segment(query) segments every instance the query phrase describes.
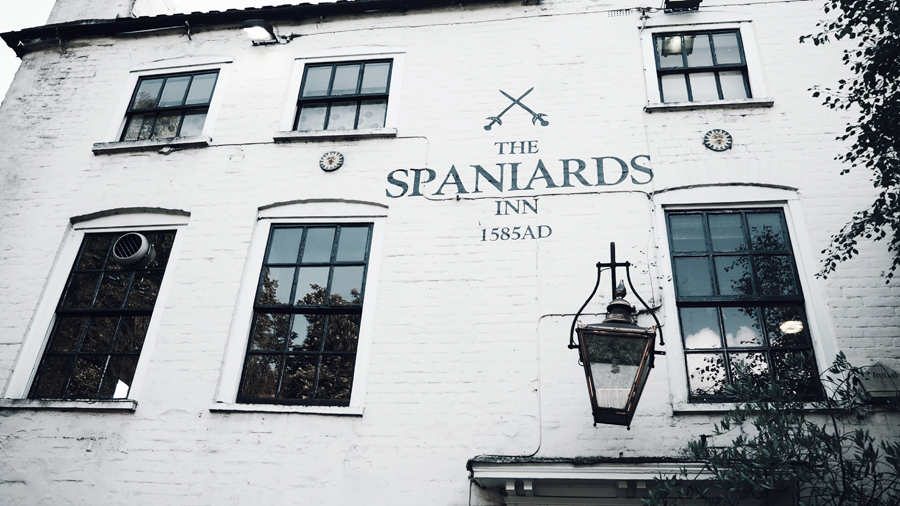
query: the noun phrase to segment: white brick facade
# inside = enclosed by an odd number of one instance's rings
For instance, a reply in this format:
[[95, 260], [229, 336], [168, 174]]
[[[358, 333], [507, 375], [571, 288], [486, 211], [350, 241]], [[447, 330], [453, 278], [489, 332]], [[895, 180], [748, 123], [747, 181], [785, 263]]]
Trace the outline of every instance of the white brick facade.
[[[714, 414], [692, 412], [686, 396], [664, 217], [666, 206], [696, 204], [722, 207], [767, 204], [786, 210], [819, 365], [840, 350], [861, 367], [878, 360], [897, 369], [900, 362], [900, 289], [880, 276], [890, 261], [883, 244], [862, 244], [859, 256], [825, 279], [814, 277], [830, 237], [874, 196], [863, 169], [841, 176], [839, 136], [850, 117], [824, 108], [807, 89], [847, 77], [837, 48], [798, 43], [821, 16], [818, 2], [742, 2], [706, 0], [696, 14], [649, 13], [645, 21], [631, 3], [547, 0], [539, 2], [464, 5], [303, 19], [270, 19], [281, 34], [299, 34], [288, 45], [252, 46], [236, 22], [138, 33], [68, 38], [27, 50], [0, 114], [0, 504], [309, 504], [434, 505], [504, 504], [501, 495], [469, 484], [465, 462], [478, 455], [619, 458], [676, 458], [689, 440], [709, 431]], [[262, 224], [287, 220], [305, 223], [351, 219], [377, 224], [352, 402], [347, 409], [268, 408], [251, 412], [234, 402], [266, 237]], [[25, 399], [85, 226], [122, 230], [141, 225], [178, 226], [177, 239], [132, 389], [134, 411], [106, 412], [59, 400], [50, 410]], [[577, 352], [566, 348], [572, 317], [591, 290], [597, 261], [608, 261], [610, 241], [616, 241], [618, 258], [633, 262], [635, 287], [660, 312], [669, 354], [658, 358], [631, 428], [593, 424]], [[745, 50], [759, 63], [751, 72], [771, 104], [644, 112], [648, 104], [646, 34], [686, 25], [702, 29], [730, 23], [743, 25]], [[296, 67], [304, 58], [377, 57], [388, 53], [397, 57], [389, 113], [396, 136], [274, 140], [297, 97]], [[93, 154], [94, 144], [115, 142], [138, 75], [165, 68], [221, 70], [206, 126], [208, 147]], [[622, 183], [597, 186], [597, 157], [621, 158], [630, 171]], [[180, 215], [126, 214], [73, 223], [72, 218], [127, 207], [178, 210]], [[521, 108], [513, 107], [488, 131], [489, 119], [511, 104], [497, 89], [518, 97], [534, 88], [521, 102], [550, 121], [543, 127]], [[701, 144], [707, 130], [726, 129], [735, 139], [732, 149], [716, 153]], [[600, 321], [609, 297], [606, 273], [583, 321]], [[880, 412], [869, 419], [875, 433], [896, 436], [897, 416]], [[489, 241], [492, 228], [530, 229], [536, 238]], [[329, 150], [343, 153], [345, 164], [335, 172], [320, 171], [319, 158]], [[502, 193], [481, 175], [476, 194], [474, 164], [498, 177], [503, 163]], [[616, 180], [615, 159], [605, 159], [607, 184]], [[584, 161], [587, 187], [574, 176], [577, 160]], [[518, 163], [518, 190], [512, 190], [511, 167]], [[520, 207], [520, 213], [509, 212], [504, 200]], [[555, 187], [536, 169], [543, 164]]]

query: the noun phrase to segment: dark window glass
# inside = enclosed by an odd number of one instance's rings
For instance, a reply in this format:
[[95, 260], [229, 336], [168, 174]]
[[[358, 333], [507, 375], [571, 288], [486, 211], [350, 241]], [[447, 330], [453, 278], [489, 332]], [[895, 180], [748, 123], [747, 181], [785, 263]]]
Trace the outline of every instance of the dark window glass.
[[370, 129], [383, 127], [386, 116], [392, 61], [368, 61], [366, 62], [343, 62], [339, 63], [307, 65], [305, 69], [299, 97], [294, 129], [301, 131]]
[[[684, 349], [690, 401], [728, 401], [726, 387], [737, 379], [738, 366], [742, 365], [752, 385], [763, 385], [775, 379], [789, 381], [794, 393], [808, 400], [818, 399], [821, 394], [805, 312], [803, 295], [797, 280], [796, 268], [782, 210], [753, 210], [668, 212], [667, 218], [677, 303]], [[807, 356], [806, 361], [797, 366], [792, 355]], [[781, 326], [792, 321], [794, 330], [785, 333]], [[790, 370], [785, 364], [796, 364]]]
[[154, 247], [155, 259], [141, 269], [126, 268], [113, 262], [111, 255], [113, 244], [124, 233], [86, 234], [57, 309], [55, 322], [45, 351], [29, 394], [29, 398], [64, 399], [110, 399], [127, 398], [174, 239], [175, 231], [141, 232]]
[[709, 101], [743, 99], [751, 97], [746, 63], [738, 30], [655, 35], [654, 41], [661, 102]]
[[126, 123], [120, 141], [138, 141], [143, 140], [195, 136], [200, 134], [206, 117], [219, 71], [206, 71], [194, 73], [141, 78], [137, 84], [133, 98], [126, 114]]
[[253, 319], [238, 399], [241, 403], [271, 403], [349, 406], [358, 341], [372, 228], [369, 224], [347, 225], [278, 225], [271, 228], [265, 261], [261, 269]]

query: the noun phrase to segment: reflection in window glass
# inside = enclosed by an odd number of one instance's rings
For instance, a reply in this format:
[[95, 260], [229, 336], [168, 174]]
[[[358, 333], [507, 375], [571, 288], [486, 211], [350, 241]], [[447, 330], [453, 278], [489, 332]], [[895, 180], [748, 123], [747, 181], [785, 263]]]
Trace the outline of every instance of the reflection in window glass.
[[392, 61], [374, 61], [372, 62], [344, 62], [324, 65], [320, 64], [307, 66], [300, 91], [294, 129], [301, 131], [372, 129], [384, 127], [387, 105]]
[[[255, 324], [249, 340], [238, 402], [247, 403], [272, 402], [294, 404], [349, 405], [357, 347], [371, 232], [372, 225], [349, 224], [345, 225], [276, 225], [271, 228], [266, 260], [262, 266], [259, 294], [272, 293], [269, 297], [258, 296], [255, 308]], [[292, 280], [295, 272], [297, 277], [293, 306], [279, 306], [283, 299], [272, 282], [282, 278]]]
[[[777, 378], [800, 374], [792, 380], [803, 401], [820, 396], [814, 359], [796, 370], [783, 370], [781, 363], [792, 363], [788, 353], [814, 355], [805, 315], [803, 295], [797, 282], [794, 261], [781, 210], [752, 209], [723, 211], [668, 211], [667, 218], [677, 305], [688, 370], [689, 400], [693, 402], [728, 401], [724, 387], [738, 380], [741, 365], [745, 366], [745, 379], [755, 385], [766, 385]], [[714, 267], [713, 275], [705, 269], [710, 261]]]
[[749, 98], [749, 88], [746, 84], [748, 72], [741, 48], [739, 30], [727, 30], [676, 34], [661, 34], [654, 37], [656, 49], [657, 63], [656, 67], [660, 90], [660, 101], [667, 103], [691, 101], [708, 101], [744, 99]]
[[687, 58], [689, 67], [698, 67], [713, 66], [713, 61], [712, 54], [708, 34], [702, 34], [695, 36], [686, 36], [685, 39], [693, 39], [692, 47], [692, 51], [688, 53]]
[[719, 96], [714, 72], [704, 72], [689, 74], [689, 78], [690, 82], [693, 101], [698, 101], [717, 100]]

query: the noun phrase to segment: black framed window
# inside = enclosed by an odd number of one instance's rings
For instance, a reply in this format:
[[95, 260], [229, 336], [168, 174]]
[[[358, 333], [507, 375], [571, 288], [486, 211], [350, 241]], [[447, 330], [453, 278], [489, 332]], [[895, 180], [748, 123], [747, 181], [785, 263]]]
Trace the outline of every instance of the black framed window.
[[197, 136], [201, 134], [218, 77], [218, 70], [144, 77], [139, 79], [126, 114], [126, 123], [120, 141], [134, 141]]
[[707, 101], [744, 99], [752, 97], [747, 72], [747, 66], [739, 30], [726, 30], [654, 35], [654, 44], [661, 102]]
[[137, 269], [117, 264], [113, 259], [113, 245], [124, 233], [86, 234], [67, 282], [65, 290], [58, 304], [51, 333], [28, 398], [47, 399], [110, 399], [127, 398], [174, 240], [175, 231], [141, 232], [152, 246], [154, 254], [153, 260]]
[[[819, 398], [821, 392], [805, 310], [804, 300], [782, 209], [749, 209], [743, 210], [689, 211], [667, 212], [667, 220], [679, 317], [684, 350], [690, 401], [728, 401], [725, 388], [735, 380], [735, 366], [740, 362], [746, 366], [754, 384], [764, 385], [777, 380], [790, 386], [794, 393], [810, 400]], [[792, 322], [794, 329], [789, 329], [784, 322]], [[797, 360], [802, 355], [809, 357], [804, 361]]]
[[271, 229], [255, 301], [253, 322], [237, 401], [244, 403], [272, 403], [349, 406], [358, 343], [372, 228], [372, 224], [342, 224], [338, 225], [274, 225]]
[[387, 109], [392, 65], [391, 59], [377, 61], [348, 62], [321, 64], [310, 64], [305, 67], [298, 102], [297, 113], [294, 124], [294, 129], [300, 131], [336, 130], [372, 129], [384, 127]]

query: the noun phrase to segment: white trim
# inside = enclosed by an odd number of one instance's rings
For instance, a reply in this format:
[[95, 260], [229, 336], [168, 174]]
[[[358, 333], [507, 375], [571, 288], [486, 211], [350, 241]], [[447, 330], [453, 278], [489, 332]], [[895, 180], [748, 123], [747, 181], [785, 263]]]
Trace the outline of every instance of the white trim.
[[[684, 18], [682, 23], [675, 22], [670, 18], [665, 18], [668, 23], [649, 26], [641, 31], [641, 42], [648, 103], [646, 111], [650, 112], [720, 106], [725, 107], [771, 107], [775, 101], [767, 95], [758, 45], [751, 22], [698, 23], [695, 17]], [[725, 100], [710, 102], [661, 102], [653, 40], [655, 34], [693, 31], [725, 30], [729, 29], [739, 29], [750, 84], [751, 100]]]
[[672, 406], [675, 413], [725, 411], [731, 407], [726, 403], [707, 404], [688, 403], [687, 377], [677, 309], [665, 212], [669, 210], [688, 209], [717, 209], [762, 207], [783, 209], [805, 304], [814, 353], [821, 373], [831, 365], [838, 350], [836, 339], [819, 282], [815, 275], [818, 270], [813, 250], [808, 237], [797, 192], [790, 189], [767, 187], [735, 185], [723, 186], [712, 185], [707, 186], [673, 190], [655, 194], [653, 198], [656, 224], [657, 242], [660, 254], [659, 261], [660, 276], [664, 281], [662, 291], [664, 301], [672, 301], [666, 304], [665, 318], [667, 362], [670, 373], [669, 378]]
[[[207, 138], [211, 139], [217, 117], [221, 107], [229, 75], [231, 58], [227, 57], [192, 58], [191, 57], [157, 61], [158, 65], [141, 65], [131, 70], [124, 84], [109, 127], [104, 137], [104, 142], [96, 143], [94, 151], [98, 154], [97, 149], [101, 149], [103, 154], [130, 150], [125, 149], [125, 145], [133, 145], [138, 149], [147, 149], [147, 146], [140, 146], [141, 142], [161, 143], [166, 140], [126, 142], [119, 141], [125, 126], [125, 115], [139, 79], [146, 76], [161, 75], [183, 72], [197, 72], [207, 70], [218, 70], [218, 75], [213, 94], [201, 134], [196, 137], [184, 138], [190, 140], [194, 140]], [[117, 145], [109, 149], [102, 149], [109, 144]], [[197, 147], [195, 141], [192, 147]]]
[[292, 131], [297, 109], [297, 102], [306, 64], [341, 62], [341, 61], [387, 59], [392, 60], [388, 101], [384, 128], [372, 129], [371, 133], [365, 134], [366, 130], [357, 130], [355, 136], [396, 136], [397, 127], [399, 120], [399, 107], [405, 63], [405, 50], [400, 48], [373, 47], [355, 47], [309, 53], [295, 58], [288, 84], [278, 132], [274, 134], [275, 140], [286, 141], [297, 139], [308, 140], [319, 138], [346, 137], [354, 131], [337, 131], [324, 133], [314, 132], [295, 132], [290, 135], [286, 135]]
[[[250, 244], [226, 344], [214, 404], [209, 411], [256, 411], [361, 416], [364, 405], [371, 347], [377, 310], [377, 298], [387, 210], [383, 205], [358, 202], [326, 201], [307, 201], [268, 207], [258, 212], [258, 222], [252, 233]], [[259, 277], [272, 224], [295, 223], [302, 224], [364, 222], [373, 224], [365, 286], [365, 296], [362, 312], [350, 403], [349, 407], [330, 407], [254, 404], [235, 404], [237, 397], [253, 315], [253, 305]]]
[[[81, 222], [70, 226], [52, 266], [31, 322], [27, 330], [2, 398], [11, 399], [26, 399], [55, 320], [56, 307], [62, 294], [86, 232], [110, 232], [132, 230], [158, 230], [173, 229], [177, 230], [163, 280], [155, 304], [129, 394], [128, 399], [136, 400], [139, 396], [156, 340], [166, 298], [174, 282], [172, 274], [180, 251], [183, 236], [189, 217], [148, 212], [111, 215]], [[77, 408], [82, 404], [77, 403], [65, 405]]]

